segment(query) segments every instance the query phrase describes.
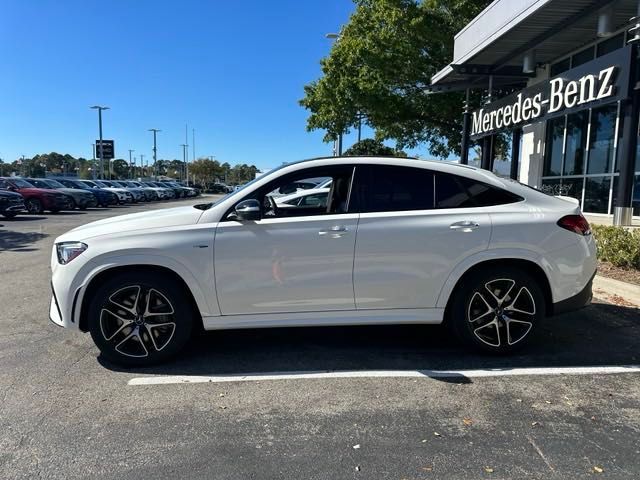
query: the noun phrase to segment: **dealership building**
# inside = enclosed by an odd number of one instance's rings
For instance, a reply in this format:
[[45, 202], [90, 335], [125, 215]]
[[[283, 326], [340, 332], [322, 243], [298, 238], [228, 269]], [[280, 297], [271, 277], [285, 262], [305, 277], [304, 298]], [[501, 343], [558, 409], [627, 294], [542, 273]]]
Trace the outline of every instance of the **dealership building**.
[[638, 150], [638, 117], [639, 113], [637, 43], [640, 39], [639, 0], [495, 0], [455, 36], [453, 60], [432, 78], [431, 92], [464, 91], [467, 99], [464, 106], [461, 163], [469, 163], [469, 146], [478, 145], [481, 152], [478, 162], [482, 168], [491, 169], [552, 194], [569, 196], [578, 200], [584, 212], [595, 215], [611, 216], [616, 224], [628, 225], [640, 218], [640, 154]]

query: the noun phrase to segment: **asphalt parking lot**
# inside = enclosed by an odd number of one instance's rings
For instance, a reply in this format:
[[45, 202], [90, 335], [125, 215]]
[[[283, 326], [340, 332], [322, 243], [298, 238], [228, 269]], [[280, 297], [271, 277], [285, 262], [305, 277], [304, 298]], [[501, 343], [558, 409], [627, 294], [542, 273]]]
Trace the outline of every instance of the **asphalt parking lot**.
[[[48, 321], [50, 250], [56, 236], [80, 224], [118, 214], [203, 202], [195, 199], [154, 204], [0, 220], [0, 478], [102, 478], [411, 479], [640, 478], [640, 373], [554, 374], [549, 368], [640, 365], [640, 315], [638, 310], [599, 302], [584, 310], [548, 320], [532, 348], [512, 358], [490, 357], [469, 353], [449, 338], [444, 328], [429, 326], [364, 327], [226, 331], [199, 334], [176, 361], [162, 366], [126, 371], [101, 359], [89, 336], [58, 328]], [[490, 376], [456, 375], [441, 377], [428, 372], [444, 370], [481, 371]], [[353, 371], [347, 378], [314, 378], [308, 372]], [[366, 376], [371, 371], [424, 372], [413, 376]], [[545, 375], [510, 375], [531, 367], [541, 368]], [[140, 379], [168, 377], [169, 384], [146, 383]], [[276, 372], [289, 376], [257, 379], [251, 376]]]

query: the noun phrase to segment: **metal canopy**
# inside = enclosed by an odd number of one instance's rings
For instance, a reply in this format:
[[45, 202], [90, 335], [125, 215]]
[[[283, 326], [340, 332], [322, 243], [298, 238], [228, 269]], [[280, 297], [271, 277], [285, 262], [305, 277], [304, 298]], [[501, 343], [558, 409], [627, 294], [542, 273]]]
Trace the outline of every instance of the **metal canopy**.
[[461, 71], [461, 65], [485, 65], [494, 77], [499, 76], [501, 71], [513, 75], [516, 68], [521, 69], [524, 53], [535, 48], [537, 63], [549, 63], [595, 40], [598, 14], [603, 7], [612, 7], [614, 30], [622, 28], [637, 14], [637, 0], [496, 0], [455, 36], [454, 61], [432, 78], [432, 86], [459, 85], [466, 82], [473, 82], [475, 88], [485, 87], [488, 81], [486, 77]]

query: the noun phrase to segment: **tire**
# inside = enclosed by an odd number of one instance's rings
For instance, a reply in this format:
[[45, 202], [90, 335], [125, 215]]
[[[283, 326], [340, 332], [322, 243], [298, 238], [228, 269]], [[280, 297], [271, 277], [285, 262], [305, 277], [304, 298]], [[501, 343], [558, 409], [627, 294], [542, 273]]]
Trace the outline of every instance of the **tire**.
[[[156, 364], [167, 360], [179, 352], [190, 338], [193, 326], [194, 313], [192, 305], [182, 287], [169, 277], [147, 272], [143, 273], [122, 273], [111, 278], [101, 285], [91, 299], [88, 314], [88, 325], [92, 338], [104, 357], [113, 363], [125, 366], [143, 366]], [[139, 298], [135, 315], [132, 313], [136, 298]], [[144, 316], [150, 309], [152, 315]], [[151, 300], [152, 306], [146, 305]]]
[[60, 212], [60, 209], [56, 208], [52, 209], [50, 209], [50, 212], [54, 214], [56, 214]]
[[533, 277], [521, 269], [510, 267], [493, 267], [470, 274], [460, 283], [452, 299], [449, 321], [454, 332], [464, 343], [478, 350], [494, 354], [508, 354], [523, 348], [534, 338], [537, 328], [545, 316], [545, 301], [540, 285]]
[[14, 218], [17, 214], [18, 213], [12, 212], [2, 212], [2, 216], [8, 219]]
[[77, 208], [77, 204], [75, 200], [72, 197], [69, 202], [69, 210], [75, 210]]
[[39, 214], [43, 213], [44, 209], [43, 208], [42, 203], [39, 199], [35, 198], [31, 198], [26, 201], [25, 204], [27, 211], [32, 214]]

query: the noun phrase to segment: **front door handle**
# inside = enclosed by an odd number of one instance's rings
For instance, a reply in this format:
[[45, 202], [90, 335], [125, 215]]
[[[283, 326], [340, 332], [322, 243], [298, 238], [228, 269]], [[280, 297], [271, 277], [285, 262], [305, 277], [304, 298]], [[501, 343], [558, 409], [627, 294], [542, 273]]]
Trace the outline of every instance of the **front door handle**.
[[326, 230], [321, 230], [318, 232], [319, 236], [327, 236], [331, 238], [339, 238], [348, 233], [347, 227], [343, 225], [335, 225]]
[[456, 230], [464, 232], [470, 232], [479, 228], [479, 224], [477, 222], [469, 221], [461, 221], [459, 222], [452, 223], [449, 228], [452, 230]]

